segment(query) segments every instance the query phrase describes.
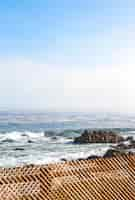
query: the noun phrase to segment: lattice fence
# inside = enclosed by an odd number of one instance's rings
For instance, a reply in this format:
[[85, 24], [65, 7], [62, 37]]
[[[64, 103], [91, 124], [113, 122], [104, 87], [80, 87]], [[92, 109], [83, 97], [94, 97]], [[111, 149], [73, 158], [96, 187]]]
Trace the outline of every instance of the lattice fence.
[[53, 164], [37, 166], [32, 166], [23, 167], [8, 169], [0, 169], [0, 200], [135, 200], [135, 156], [121, 156], [108, 159], [99, 159], [91, 161], [78, 161], [61, 163], [57, 164]]

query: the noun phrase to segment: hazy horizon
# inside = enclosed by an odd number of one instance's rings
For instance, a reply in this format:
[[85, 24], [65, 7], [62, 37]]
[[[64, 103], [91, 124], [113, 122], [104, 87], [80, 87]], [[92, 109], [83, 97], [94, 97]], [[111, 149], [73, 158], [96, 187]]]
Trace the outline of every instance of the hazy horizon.
[[0, 11], [0, 82], [0, 110], [7, 110], [11, 111], [22, 110], [39, 111], [98, 112], [135, 113], [135, 61], [134, 57], [135, 45], [135, 38], [134, 34], [135, 30], [135, 2], [132, 0], [115, 1], [117, 0], [103, 0], [105, 1], [95, 0], [94, 2], [86, 0], [65, 1], [59, 0], [57, 2], [52, 0], [47, 1], [39, 0], [38, 2], [34, 0], [19, 2], [11, 0], [1, 2]]

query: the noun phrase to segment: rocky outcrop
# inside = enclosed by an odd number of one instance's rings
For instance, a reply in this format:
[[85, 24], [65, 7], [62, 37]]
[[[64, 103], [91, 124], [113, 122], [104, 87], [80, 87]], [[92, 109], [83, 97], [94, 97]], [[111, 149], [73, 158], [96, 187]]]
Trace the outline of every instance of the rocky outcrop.
[[124, 141], [124, 138], [123, 137], [119, 135], [114, 132], [110, 131], [97, 130], [93, 131], [85, 130], [81, 136], [80, 137], [76, 137], [74, 140], [74, 143], [86, 144], [87, 143], [118, 143]]
[[[78, 158], [77, 161], [88, 160], [94, 160], [102, 157], [99, 156], [93, 155], [92, 155], [86, 158]], [[68, 161], [67, 159], [63, 158], [60, 160], [65, 162]], [[72, 161], [74, 161], [73, 159]]]
[[119, 156], [130, 155], [134, 155], [134, 153], [129, 151], [125, 152], [127, 151], [113, 149], [109, 149], [104, 155], [103, 158], [109, 158]]
[[124, 152], [112, 149], [110, 149], [104, 154], [103, 158], [110, 158], [116, 156], [125, 155], [125, 153]]
[[130, 141], [130, 142], [134, 141], [134, 140], [133, 136], [129, 136], [124, 140], [126, 141]]
[[114, 149], [119, 150], [126, 150], [135, 149], [135, 142], [133, 139], [132, 141], [128, 141], [126, 144], [126, 142], [122, 142], [116, 145], [117, 146], [112, 146]]
[[[102, 158], [109, 158], [121, 156], [131, 155], [135, 155], [135, 153], [131, 151], [127, 151], [115, 149], [108, 149], [104, 155], [102, 156], [92, 155], [86, 158], [80, 158], [76, 159], [77, 161], [88, 160], [94, 160]], [[69, 161], [67, 159], [63, 158], [60, 160], [64, 162]], [[72, 161], [74, 161], [73, 159]]]
[[87, 157], [86, 161], [87, 160], [94, 160], [102, 157], [99, 156], [94, 155]]

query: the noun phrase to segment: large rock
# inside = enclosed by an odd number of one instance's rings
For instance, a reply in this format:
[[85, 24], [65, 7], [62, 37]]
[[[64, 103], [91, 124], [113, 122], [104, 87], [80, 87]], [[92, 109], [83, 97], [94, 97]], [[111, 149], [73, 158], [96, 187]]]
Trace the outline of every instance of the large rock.
[[130, 142], [134, 141], [134, 137], [133, 136], [129, 136], [124, 140], [126, 141], [130, 141]]
[[125, 152], [127, 151], [113, 149], [109, 149], [104, 155], [103, 158], [108, 158], [120, 156], [129, 155], [134, 155], [134, 153], [129, 151]]
[[135, 149], [135, 141], [134, 140], [130, 141], [131, 140], [124, 142], [122, 142], [120, 143], [115, 146], [111, 146], [115, 149], [118, 150], [126, 150]]
[[118, 143], [124, 141], [124, 138], [121, 136], [115, 133], [116, 132], [108, 131], [101, 130], [93, 131], [85, 130], [81, 136], [79, 137], [77, 137], [74, 139], [74, 143], [86, 144], [87, 143]]
[[109, 149], [104, 155], [103, 158], [110, 158], [116, 156], [125, 155], [125, 152], [124, 152], [117, 150], [113, 149]]

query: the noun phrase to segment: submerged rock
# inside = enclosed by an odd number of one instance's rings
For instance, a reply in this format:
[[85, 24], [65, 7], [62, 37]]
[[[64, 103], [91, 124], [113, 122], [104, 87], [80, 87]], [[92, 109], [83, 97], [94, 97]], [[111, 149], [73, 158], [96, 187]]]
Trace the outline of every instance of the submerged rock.
[[73, 137], [67, 137], [67, 139], [72, 140], [73, 140]]
[[5, 139], [1, 141], [7, 143], [11, 143], [16, 142], [12, 139]]
[[13, 150], [18, 151], [22, 151], [26, 149], [19, 147], [18, 147]]
[[56, 132], [52, 131], [45, 131], [44, 134], [45, 137], [49, 137], [56, 136]]
[[29, 139], [27, 142], [30, 143], [35, 143], [33, 141]]
[[118, 143], [125, 140], [124, 139], [124, 138], [116, 133], [111, 131], [98, 130], [96, 131], [97, 130], [93, 131], [85, 130], [81, 136], [80, 137], [76, 137], [74, 140], [74, 143], [79, 143], [81, 144], [86, 143], [84, 144], [89, 143]]
[[55, 140], [59, 139], [55, 136], [54, 136], [50, 139]]

